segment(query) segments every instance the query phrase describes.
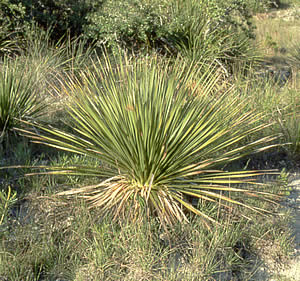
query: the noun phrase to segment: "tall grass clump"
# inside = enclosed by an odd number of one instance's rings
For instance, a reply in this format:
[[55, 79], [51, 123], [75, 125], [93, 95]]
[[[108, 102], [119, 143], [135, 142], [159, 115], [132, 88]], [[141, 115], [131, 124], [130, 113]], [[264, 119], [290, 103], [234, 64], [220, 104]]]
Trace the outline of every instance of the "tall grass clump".
[[290, 63], [294, 66], [299, 70], [300, 68], [300, 44], [294, 44], [291, 48], [289, 59]]
[[282, 108], [278, 108], [277, 113], [277, 122], [281, 131], [285, 141], [288, 145], [286, 147], [289, 154], [293, 157], [291, 158], [300, 159], [300, 97], [297, 91], [290, 90], [286, 92], [289, 94], [289, 104]]
[[79, 78], [71, 78], [67, 81], [62, 81], [65, 86], [61, 95], [68, 95], [69, 101], [66, 107], [72, 121], [67, 125], [74, 131], [72, 133], [44, 125], [35, 125], [37, 132], [28, 130], [24, 133], [37, 142], [76, 154], [86, 155], [97, 160], [98, 165], [45, 167], [50, 174], [63, 175], [81, 175], [100, 179], [97, 184], [76, 188], [59, 194], [68, 195], [79, 194], [87, 198], [91, 207], [99, 207], [103, 214], [114, 214], [114, 218], [121, 217], [132, 217], [137, 218], [138, 214], [154, 215], [159, 217], [163, 224], [172, 224], [177, 221], [188, 221], [188, 213], [192, 212], [207, 220], [214, 221], [211, 217], [192, 204], [192, 197], [222, 205], [232, 204], [240, 205], [255, 211], [260, 211], [253, 206], [249, 206], [232, 198], [229, 193], [241, 192], [253, 196], [262, 195], [257, 190], [246, 189], [233, 185], [246, 181], [252, 176], [257, 175], [257, 171], [240, 171], [230, 172], [222, 170], [222, 166], [247, 154], [265, 148], [274, 137], [269, 136], [241, 145], [239, 144], [251, 135], [267, 127], [260, 123], [261, 115], [245, 111], [245, 101], [239, 102], [232, 90], [216, 94], [215, 88], [218, 78], [213, 72], [207, 73], [191, 88], [190, 84], [195, 82], [194, 78], [199, 76], [194, 67], [189, 67], [180, 60], [172, 64], [155, 58], [130, 59], [126, 56], [121, 59], [104, 57], [95, 62], [93, 69], [82, 71]]
[[36, 82], [34, 72], [19, 60], [18, 59], [12, 60], [8, 58], [5, 58], [0, 64], [0, 134], [0, 143], [8, 139], [9, 134], [17, 127], [21, 126], [20, 120], [27, 120], [36, 118], [42, 114], [44, 107], [41, 99], [36, 90]]
[[32, 67], [36, 69], [37, 79], [41, 82], [46, 83], [47, 88], [53, 81], [55, 84], [56, 78], [54, 77], [61, 75], [65, 72], [74, 74], [82, 68], [89, 64], [89, 59], [93, 52], [92, 44], [89, 45], [86, 40], [85, 40], [80, 37], [74, 39], [67, 33], [57, 41], [53, 41], [52, 37], [53, 31], [53, 27], [50, 26], [46, 31], [36, 24], [33, 24], [27, 28], [24, 36], [25, 38], [24, 43], [21, 47], [21, 54], [29, 63]]

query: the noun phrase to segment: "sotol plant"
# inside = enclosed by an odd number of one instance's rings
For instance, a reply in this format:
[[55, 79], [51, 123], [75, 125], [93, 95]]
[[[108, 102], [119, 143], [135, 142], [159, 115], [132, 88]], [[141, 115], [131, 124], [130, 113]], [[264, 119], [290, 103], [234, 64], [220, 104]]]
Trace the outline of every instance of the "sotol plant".
[[8, 136], [8, 132], [20, 125], [20, 120], [24, 120], [36, 117], [41, 114], [44, 106], [35, 90], [36, 82], [34, 78], [35, 76], [33, 70], [30, 74], [30, 71], [26, 64], [17, 59], [15, 61], [5, 58], [0, 64], [0, 143]]
[[208, 72], [196, 81], [197, 72], [179, 61], [172, 65], [155, 58], [130, 60], [125, 56], [119, 61], [106, 58], [95, 63], [93, 71], [83, 71], [77, 80], [63, 81], [65, 88], [63, 94], [68, 96], [70, 101], [67, 107], [72, 120], [71, 124], [74, 134], [43, 125], [36, 126], [40, 133], [29, 130], [25, 133], [36, 141], [62, 150], [95, 158], [98, 164], [87, 166], [59, 167], [48, 167], [49, 173], [61, 175], [81, 175], [100, 178], [98, 184], [77, 188], [60, 193], [60, 195], [80, 194], [88, 198], [92, 207], [100, 207], [104, 214], [113, 212], [115, 217], [133, 215], [143, 212], [156, 215], [165, 224], [188, 220], [188, 212], [192, 212], [203, 217], [205, 221], [213, 219], [192, 204], [188, 198], [193, 197], [223, 205], [231, 203], [260, 211], [253, 206], [248, 206], [231, 198], [227, 192], [239, 192], [257, 196], [261, 192], [248, 190], [233, 185], [245, 181], [258, 173], [249, 171], [227, 172], [220, 169], [223, 165], [263, 146], [274, 138], [268, 136], [247, 144], [247, 138], [266, 126], [259, 124], [260, 116], [250, 112], [243, 112], [245, 102], [240, 103], [232, 91], [217, 94], [214, 92], [217, 75]]

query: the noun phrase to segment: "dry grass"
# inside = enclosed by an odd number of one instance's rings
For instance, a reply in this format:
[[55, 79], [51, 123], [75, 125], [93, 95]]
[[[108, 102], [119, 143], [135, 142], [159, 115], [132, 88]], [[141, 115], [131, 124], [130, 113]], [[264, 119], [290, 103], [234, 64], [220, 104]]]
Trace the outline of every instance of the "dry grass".
[[266, 13], [262, 13], [258, 14], [254, 17], [254, 21], [257, 28], [256, 31], [256, 35], [257, 41], [264, 53], [268, 57], [276, 57], [284, 59], [287, 54], [292, 48], [294, 44], [300, 41], [299, 25], [300, 27], [300, 9], [293, 6], [285, 10], [278, 10]]

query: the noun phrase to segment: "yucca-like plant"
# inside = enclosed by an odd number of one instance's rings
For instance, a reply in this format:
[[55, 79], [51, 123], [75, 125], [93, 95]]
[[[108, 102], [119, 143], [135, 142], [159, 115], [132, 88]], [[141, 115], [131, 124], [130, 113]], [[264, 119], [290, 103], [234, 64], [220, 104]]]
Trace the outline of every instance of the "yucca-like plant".
[[[173, 12], [178, 19], [174, 22], [176, 31], [172, 38], [174, 44], [179, 54], [192, 62], [202, 62], [206, 61], [208, 65], [215, 64], [227, 76], [233, 73], [232, 68], [236, 65], [256, 63], [258, 56], [249, 38], [251, 35], [251, 26], [247, 19], [247, 10], [242, 3], [233, 3], [238, 1], [227, 1], [226, 5], [219, 3], [222, 1], [207, 1], [189, 0], [187, 1], [173, 1]], [[244, 22], [245, 26], [240, 24]]]
[[27, 66], [17, 59], [13, 60], [6, 58], [0, 63], [0, 144], [6, 134], [15, 127], [20, 126], [20, 120], [26, 120], [37, 117], [41, 114], [44, 107], [36, 91], [36, 83], [33, 72], [31, 73]]
[[193, 212], [210, 221], [214, 221], [190, 202], [193, 197], [223, 205], [232, 203], [257, 210], [254, 206], [248, 206], [231, 198], [226, 192], [241, 192], [257, 196], [257, 192], [233, 186], [246, 180], [259, 173], [246, 171], [234, 172], [221, 171], [221, 167], [225, 164], [266, 145], [274, 137], [266, 137], [244, 145], [248, 136], [266, 127], [260, 124], [260, 116], [250, 112], [243, 112], [245, 102], [241, 103], [234, 96], [233, 90], [217, 95], [213, 92], [218, 77], [212, 73], [206, 73], [192, 88], [190, 85], [198, 75], [194, 69], [189, 68], [180, 61], [171, 66], [156, 59], [130, 60], [126, 57], [118, 62], [106, 57], [94, 65], [93, 71], [83, 71], [77, 80], [62, 81], [65, 86], [63, 94], [68, 96], [70, 101], [67, 107], [72, 120], [69, 126], [73, 128], [73, 133], [50, 127], [35, 124], [38, 134], [33, 131], [26, 131], [27, 135], [36, 141], [62, 150], [91, 157], [97, 159], [98, 166], [48, 167], [50, 174], [81, 175], [100, 178], [98, 184], [77, 188], [60, 193], [60, 195], [80, 194], [88, 199], [92, 207], [100, 207], [104, 214], [113, 212], [116, 217], [144, 212], [158, 216], [162, 223], [171, 224], [178, 220], [188, 221], [187, 212]]

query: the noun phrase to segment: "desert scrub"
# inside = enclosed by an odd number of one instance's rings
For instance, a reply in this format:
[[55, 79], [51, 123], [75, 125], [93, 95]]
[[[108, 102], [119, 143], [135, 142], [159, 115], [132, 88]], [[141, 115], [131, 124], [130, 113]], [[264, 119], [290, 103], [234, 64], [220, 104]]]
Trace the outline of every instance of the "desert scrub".
[[[222, 59], [227, 61], [244, 58], [245, 59], [250, 56], [249, 47], [245, 39], [251, 38], [253, 34], [253, 27], [251, 23], [251, 17], [246, 4], [242, 1], [227, 1], [226, 3], [222, 1], [206, 1], [208, 0], [197, 1], [193, 0], [183, 1], [174, 0], [170, 1], [138, 1], [134, 0], [118, 1], [110, 1], [105, 2], [87, 16], [88, 22], [85, 26], [84, 36], [97, 41], [97, 45], [107, 47], [114, 51], [118, 50], [118, 46], [136, 52], [150, 52], [154, 49], [159, 52], [174, 56], [179, 53], [183, 55], [192, 53], [199, 49], [197, 56], [203, 59], [209, 54], [209, 59], [211, 63], [214, 58]], [[196, 58], [194, 53], [193, 58]]]

